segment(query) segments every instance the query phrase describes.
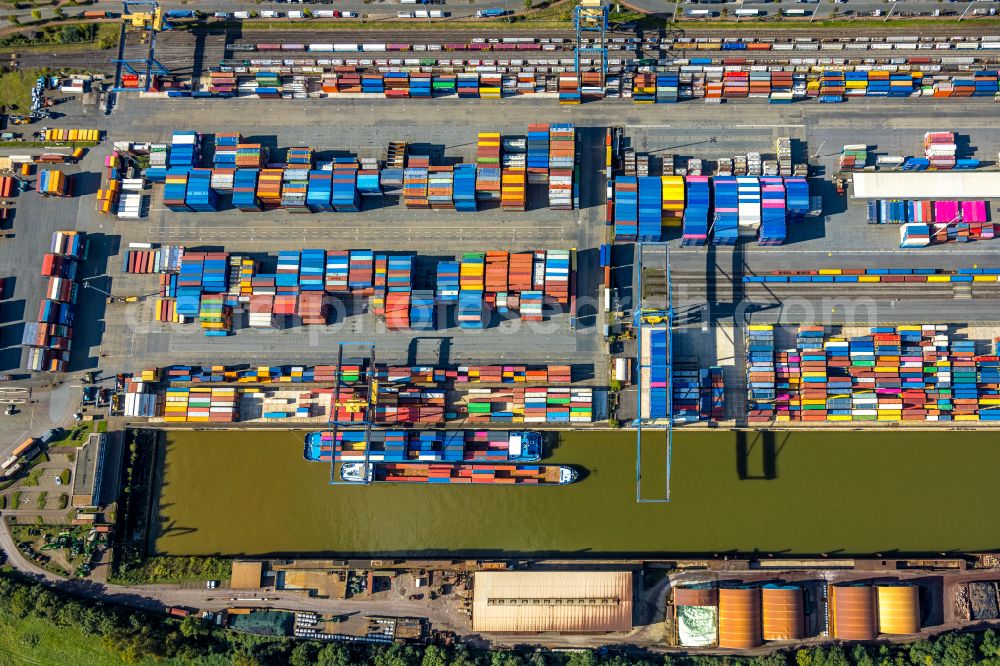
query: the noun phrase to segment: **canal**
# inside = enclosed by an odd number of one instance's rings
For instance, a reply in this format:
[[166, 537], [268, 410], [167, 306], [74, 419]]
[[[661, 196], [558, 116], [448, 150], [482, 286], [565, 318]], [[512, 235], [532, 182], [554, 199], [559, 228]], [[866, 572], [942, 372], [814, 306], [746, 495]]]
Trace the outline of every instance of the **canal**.
[[[489, 556], [557, 553], [572, 557], [604, 555], [760, 553], [829, 555], [930, 553], [1000, 549], [1000, 493], [995, 492], [1000, 466], [1000, 443], [996, 434], [930, 432], [682, 433], [675, 436], [670, 504], [637, 504], [635, 494], [635, 436], [633, 432], [564, 433], [548, 460], [585, 469], [584, 479], [567, 487], [427, 486], [376, 485], [367, 487], [329, 486], [329, 466], [302, 460], [302, 431], [175, 431], [166, 433], [156, 550], [165, 554], [283, 555], [366, 554]], [[644, 444], [645, 495], [662, 494], [662, 478], [656, 478], [662, 458], [662, 445]]]

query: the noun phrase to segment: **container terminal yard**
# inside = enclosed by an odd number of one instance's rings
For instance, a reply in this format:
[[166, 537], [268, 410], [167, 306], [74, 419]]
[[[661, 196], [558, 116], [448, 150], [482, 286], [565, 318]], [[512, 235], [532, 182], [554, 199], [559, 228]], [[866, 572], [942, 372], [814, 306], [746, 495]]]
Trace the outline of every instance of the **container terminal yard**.
[[[32, 108], [7, 108], [0, 150], [0, 542], [10, 566], [72, 592], [88, 580], [86, 595], [240, 631], [346, 643], [459, 643], [751, 656], [836, 642], [907, 642], [1000, 621], [994, 476], [1000, 408], [1000, 125], [996, 124], [1000, 39], [991, 23], [850, 30], [757, 23], [737, 32], [687, 22], [677, 31], [611, 30], [608, 7], [585, 1], [565, 31], [520, 27], [491, 38], [460, 24], [429, 28], [233, 30], [233, 24], [169, 30], [156, 3], [126, 9], [118, 50], [21, 51], [10, 68], [50, 68], [31, 91]], [[223, 564], [180, 581], [137, 574], [180, 560]]]

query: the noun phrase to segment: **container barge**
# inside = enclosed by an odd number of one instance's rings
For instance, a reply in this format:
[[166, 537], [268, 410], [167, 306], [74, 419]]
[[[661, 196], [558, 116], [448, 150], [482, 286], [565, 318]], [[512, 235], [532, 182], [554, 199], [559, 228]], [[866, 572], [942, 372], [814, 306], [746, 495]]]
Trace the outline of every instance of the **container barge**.
[[578, 474], [572, 467], [558, 465], [511, 465], [428, 463], [344, 463], [340, 473], [343, 481], [361, 483], [384, 482], [396, 483], [508, 485], [512, 484], [529, 485], [567, 485], [577, 480]]
[[361, 430], [340, 430], [335, 433], [331, 431], [314, 431], [306, 434], [304, 444], [304, 459], [314, 462], [361, 462], [367, 459], [372, 462], [403, 463], [454, 463], [465, 462], [498, 463], [515, 462], [522, 463], [538, 461], [542, 457], [543, 441], [540, 433], [531, 431], [455, 430], [450, 431], [436, 430], [417, 431], [409, 430], [372, 430], [369, 441], [365, 442], [365, 432]]

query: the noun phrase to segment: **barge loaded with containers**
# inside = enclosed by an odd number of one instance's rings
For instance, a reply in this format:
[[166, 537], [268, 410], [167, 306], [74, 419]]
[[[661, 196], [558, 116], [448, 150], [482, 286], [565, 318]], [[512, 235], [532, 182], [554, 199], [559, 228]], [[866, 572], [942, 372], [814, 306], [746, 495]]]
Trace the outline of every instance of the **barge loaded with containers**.
[[561, 465], [492, 465], [486, 464], [408, 463], [346, 463], [341, 467], [341, 479], [347, 482], [368, 483], [377, 482], [429, 484], [433, 483], [450, 484], [507, 485], [567, 485], [577, 480], [578, 474], [573, 468]]
[[304, 456], [307, 461], [330, 462], [332, 456], [336, 462], [359, 462], [364, 461], [402, 463], [409, 462], [444, 462], [448, 463], [467, 462], [534, 462], [541, 458], [543, 445], [541, 433], [531, 431], [465, 430], [429, 430], [423, 431], [401, 430], [371, 430], [367, 443], [364, 430], [340, 430], [335, 431], [315, 431], [305, 434]]

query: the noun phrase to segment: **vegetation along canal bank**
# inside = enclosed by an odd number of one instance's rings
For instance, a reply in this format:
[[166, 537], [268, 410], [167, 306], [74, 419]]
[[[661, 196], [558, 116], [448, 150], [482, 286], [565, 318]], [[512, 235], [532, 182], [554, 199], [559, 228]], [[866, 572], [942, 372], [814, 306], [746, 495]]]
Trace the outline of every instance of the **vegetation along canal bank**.
[[[977, 551], [1000, 548], [1000, 496], [993, 491], [1000, 453], [993, 433], [897, 433], [810, 432], [794, 433], [681, 433], [674, 437], [670, 504], [635, 503], [635, 432], [565, 432], [548, 459], [584, 469], [583, 479], [566, 487], [405, 486], [390, 484], [359, 487], [329, 486], [329, 466], [302, 460], [302, 431], [170, 431], [163, 433], [156, 552], [173, 555], [358, 554], [362, 553], [505, 556], [560, 553], [566, 556], [749, 553], [849, 555]], [[643, 481], [647, 497], [663, 490], [650, 475]], [[653, 447], [646, 446], [643, 460], [651, 460]]]

